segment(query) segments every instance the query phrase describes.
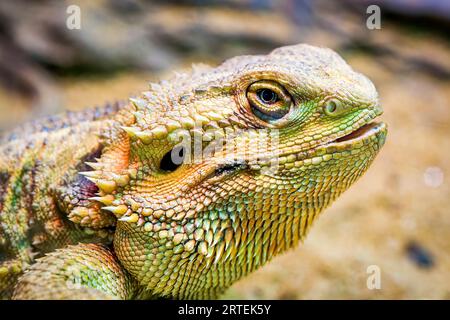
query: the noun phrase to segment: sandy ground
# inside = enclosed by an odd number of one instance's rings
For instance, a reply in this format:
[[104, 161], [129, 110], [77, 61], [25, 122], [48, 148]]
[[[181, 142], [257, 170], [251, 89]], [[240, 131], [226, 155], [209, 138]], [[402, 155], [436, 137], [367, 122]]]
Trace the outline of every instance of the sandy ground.
[[[370, 77], [375, 83], [380, 93], [385, 110], [383, 118], [390, 126], [386, 145], [367, 174], [353, 186], [317, 220], [304, 244], [278, 257], [261, 269], [232, 286], [222, 298], [267, 299], [380, 299], [384, 298], [405, 299], [450, 299], [450, 210], [449, 186], [450, 84], [419, 74], [405, 72], [401, 74], [393, 73], [367, 56], [353, 55], [346, 58], [352, 66]], [[145, 89], [147, 81], [156, 77], [146, 74], [117, 74], [106, 77], [60, 79], [64, 104], [68, 109], [78, 109], [88, 106], [121, 99]], [[13, 123], [22, 121], [27, 110], [23, 99], [0, 89], [0, 123]], [[372, 265], [378, 266], [381, 273], [381, 289], [369, 290], [367, 286], [367, 268]], [[416, 249], [406, 250], [412, 243], [416, 243]]]

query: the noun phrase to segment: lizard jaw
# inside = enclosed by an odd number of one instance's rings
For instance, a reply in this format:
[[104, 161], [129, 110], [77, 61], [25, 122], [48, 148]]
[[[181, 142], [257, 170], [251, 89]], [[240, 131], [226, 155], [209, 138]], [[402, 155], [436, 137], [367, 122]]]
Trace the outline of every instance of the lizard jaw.
[[384, 144], [387, 133], [387, 125], [383, 122], [371, 122], [364, 125], [348, 134], [321, 146], [314, 150], [312, 154], [307, 157], [312, 158], [319, 154], [331, 154], [354, 150], [355, 149], [375, 147], [378, 151]]
[[[387, 131], [387, 125], [383, 122], [371, 122], [363, 125], [362, 126], [346, 135], [319, 146], [306, 152], [296, 153], [289, 153], [292, 154], [296, 154], [299, 160], [303, 161], [314, 158], [319, 154], [331, 154], [346, 150], [350, 150], [363, 145], [376, 144], [380, 148], [384, 143]], [[260, 167], [251, 166], [248, 161], [239, 161], [237, 160], [226, 164], [219, 165], [207, 175], [205, 180], [209, 180], [211, 182], [216, 182], [221, 181], [226, 178], [239, 171], [247, 169], [253, 169], [260, 170]], [[278, 155], [281, 157], [286, 155]]]
[[384, 122], [371, 122], [366, 124], [365, 124], [354, 131], [344, 136], [330, 142], [328, 145], [333, 144], [337, 144], [351, 142], [355, 142], [369, 137], [373, 135], [376, 135], [382, 131], [385, 131], [387, 126]]

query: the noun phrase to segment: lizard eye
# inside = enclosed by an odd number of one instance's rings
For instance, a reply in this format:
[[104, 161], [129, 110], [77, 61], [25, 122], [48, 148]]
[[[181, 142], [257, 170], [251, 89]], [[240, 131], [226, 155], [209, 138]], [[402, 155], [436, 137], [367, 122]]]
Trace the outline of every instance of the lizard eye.
[[247, 96], [251, 109], [255, 116], [256, 116], [262, 120], [269, 122], [275, 120], [281, 119], [290, 111], [292, 103], [292, 99], [283, 86], [273, 81], [267, 81], [263, 80], [254, 83], [249, 86], [247, 90]]

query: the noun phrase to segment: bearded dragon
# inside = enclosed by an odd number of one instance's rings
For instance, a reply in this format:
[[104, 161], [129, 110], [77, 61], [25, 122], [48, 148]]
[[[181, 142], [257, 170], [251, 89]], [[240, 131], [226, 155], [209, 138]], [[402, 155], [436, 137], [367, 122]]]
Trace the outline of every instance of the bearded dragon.
[[162, 297], [180, 299], [215, 298], [234, 282], [265, 264], [275, 256], [297, 245], [304, 237], [318, 214], [365, 172], [384, 143], [387, 131], [386, 123], [374, 121], [382, 112], [376, 89], [369, 79], [353, 70], [338, 54], [329, 49], [300, 44], [278, 48], [267, 55], [241, 56], [230, 59], [216, 67], [196, 66], [189, 72], [174, 75], [172, 79], [151, 85], [149, 90], [128, 102], [39, 120], [2, 135], [0, 143], [0, 292], [3, 298], [28, 299], [132, 299]]

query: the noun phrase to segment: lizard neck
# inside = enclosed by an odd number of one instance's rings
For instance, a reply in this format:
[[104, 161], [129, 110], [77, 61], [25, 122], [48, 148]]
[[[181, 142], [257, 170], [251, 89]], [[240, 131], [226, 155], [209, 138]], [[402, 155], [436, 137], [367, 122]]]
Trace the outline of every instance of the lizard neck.
[[[226, 218], [217, 213], [218, 220], [209, 220], [214, 213], [196, 219], [196, 226], [188, 223], [183, 225], [168, 222], [153, 226], [153, 231], [145, 232], [137, 225], [119, 221], [115, 232], [114, 247], [116, 254], [123, 265], [151, 294], [182, 299], [195, 299], [214, 298], [240, 278], [264, 265], [276, 255], [296, 246], [305, 236], [314, 219], [327, 203], [327, 199], [319, 199], [323, 206], [315, 206], [302, 203], [296, 208], [289, 208], [283, 212], [263, 217], [250, 216], [245, 212], [233, 213]], [[135, 256], [146, 256], [145, 260], [136, 259]], [[207, 246], [203, 252], [203, 244]], [[183, 240], [178, 243], [180, 236]]]

